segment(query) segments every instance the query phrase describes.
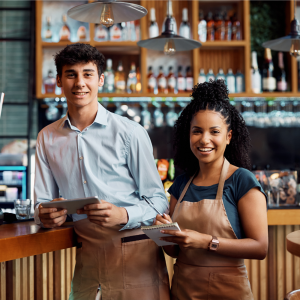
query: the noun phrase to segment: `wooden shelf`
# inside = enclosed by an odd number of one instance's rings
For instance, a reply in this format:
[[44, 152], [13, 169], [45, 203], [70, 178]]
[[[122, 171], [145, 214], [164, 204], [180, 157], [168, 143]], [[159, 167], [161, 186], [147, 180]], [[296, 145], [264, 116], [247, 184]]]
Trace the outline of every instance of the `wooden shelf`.
[[199, 50], [211, 48], [219, 48], [217, 49], [224, 48], [228, 48], [233, 47], [231, 48], [241, 47], [245, 47], [247, 44], [248, 43], [244, 40], [240, 40], [242, 41], [209, 41], [202, 43], [202, 45], [199, 49]]
[[300, 223], [300, 209], [269, 209], [268, 212], [268, 225], [299, 225]]
[[90, 43], [89, 41], [75, 42], [67, 41], [55, 42], [57, 43], [53, 42], [43, 42], [45, 41], [41, 42], [41, 46], [44, 47], [64, 47], [68, 45], [79, 43], [87, 44], [91, 44]]

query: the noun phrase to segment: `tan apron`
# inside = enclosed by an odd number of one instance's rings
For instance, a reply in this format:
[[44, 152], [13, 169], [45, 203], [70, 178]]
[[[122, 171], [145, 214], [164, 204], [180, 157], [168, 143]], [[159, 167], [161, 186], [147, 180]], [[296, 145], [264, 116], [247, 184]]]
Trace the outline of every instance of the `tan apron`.
[[[171, 292], [172, 295], [171, 300], [194, 300], [198, 299], [213, 300], [217, 299], [228, 300], [254, 300], [243, 259], [226, 257], [219, 254], [218, 251], [215, 252], [204, 249], [186, 249], [180, 247], [179, 255], [174, 266], [174, 273]], [[216, 199], [204, 199], [198, 202], [193, 202], [181, 201], [185, 194], [194, 177], [194, 175], [186, 185], [178, 201], [171, 220], [178, 222], [181, 229], [188, 229], [218, 237], [233, 239], [237, 238], [228, 219], [222, 199], [224, 184], [229, 167], [229, 163], [225, 158], [219, 181]]]
[[76, 265], [69, 300], [95, 300], [98, 287], [101, 285], [102, 300], [170, 300], [170, 294], [168, 274], [162, 249], [156, 245], [153, 241], [147, 238], [140, 229], [128, 230], [119, 231], [121, 226], [117, 226], [110, 228], [105, 228], [92, 223], [87, 219], [75, 222], [75, 230], [77, 235], [78, 245], [76, 255]]

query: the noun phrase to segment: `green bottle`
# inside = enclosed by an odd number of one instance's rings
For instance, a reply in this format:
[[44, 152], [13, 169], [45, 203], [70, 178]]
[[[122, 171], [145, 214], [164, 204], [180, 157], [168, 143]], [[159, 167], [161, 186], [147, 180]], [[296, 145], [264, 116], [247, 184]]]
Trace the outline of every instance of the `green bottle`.
[[169, 165], [168, 174], [169, 180], [172, 180], [173, 181], [175, 176], [175, 172], [174, 159], [170, 159], [169, 161]]

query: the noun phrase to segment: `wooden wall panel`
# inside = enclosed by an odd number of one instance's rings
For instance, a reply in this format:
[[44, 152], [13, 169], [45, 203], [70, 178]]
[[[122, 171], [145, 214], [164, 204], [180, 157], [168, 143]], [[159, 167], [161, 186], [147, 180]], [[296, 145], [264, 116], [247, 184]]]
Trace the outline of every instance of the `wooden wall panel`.
[[6, 262], [1, 262], [0, 265], [0, 300], [5, 300], [6, 296]]

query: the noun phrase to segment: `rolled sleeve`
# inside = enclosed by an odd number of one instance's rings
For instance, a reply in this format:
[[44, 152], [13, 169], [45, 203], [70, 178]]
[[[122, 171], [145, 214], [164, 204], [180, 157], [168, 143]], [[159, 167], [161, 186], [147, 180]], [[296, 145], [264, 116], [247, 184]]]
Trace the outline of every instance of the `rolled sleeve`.
[[128, 214], [128, 223], [120, 230], [138, 228], [142, 225], [151, 225], [157, 214], [158, 213], [141, 198], [144, 195], [151, 199], [155, 207], [159, 212], [163, 213], [168, 210], [168, 202], [154, 161], [152, 145], [149, 137], [145, 129], [139, 125], [133, 130], [126, 150], [128, 166], [137, 186], [137, 190], [136, 192], [140, 200], [137, 204], [125, 207]]

